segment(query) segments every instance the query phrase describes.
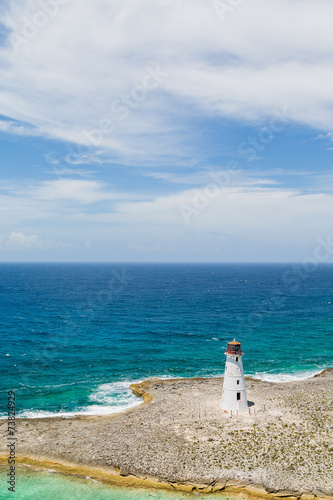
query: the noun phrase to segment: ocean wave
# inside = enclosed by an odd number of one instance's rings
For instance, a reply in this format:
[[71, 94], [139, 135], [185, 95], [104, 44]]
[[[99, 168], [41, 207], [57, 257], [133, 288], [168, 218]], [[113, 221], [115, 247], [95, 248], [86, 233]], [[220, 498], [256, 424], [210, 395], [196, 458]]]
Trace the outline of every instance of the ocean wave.
[[305, 380], [313, 377], [314, 376], [323, 372], [325, 368], [320, 369], [305, 370], [290, 372], [271, 373], [269, 372], [257, 372], [254, 374], [249, 376], [263, 381], [276, 383], [298, 381]]
[[[134, 395], [129, 388], [130, 384], [142, 382], [139, 380], [125, 380], [121, 381], [101, 384], [97, 388], [93, 390], [88, 399], [89, 401], [87, 405], [76, 408], [70, 411], [52, 411], [32, 409], [20, 411], [16, 413], [17, 418], [54, 418], [56, 417], [69, 418], [80, 415], [85, 416], [109, 415], [122, 412], [138, 406], [142, 403], [142, 399]], [[323, 372], [327, 366], [321, 369], [303, 370], [288, 372], [273, 373], [267, 371], [248, 374], [249, 377], [259, 379], [263, 381], [277, 383], [305, 380]], [[153, 377], [163, 380], [178, 379], [186, 379], [189, 377], [182, 377], [178, 375], [165, 374]], [[213, 378], [220, 377], [223, 375], [215, 374], [210, 376], [206, 374], [206, 378]], [[0, 420], [6, 419], [6, 415], [1, 415]]]
[[61, 384], [43, 385], [44, 386], [38, 385], [30, 385], [19, 382], [19, 385], [23, 387], [24, 388], [30, 388], [39, 390], [50, 389], [54, 389], [62, 387], [70, 386], [75, 385], [80, 385], [87, 384], [90, 382], [88, 381], [80, 381], [80, 383], [79, 384], [76, 380], [75, 382], [70, 382]]
[[127, 380], [125, 381], [121, 381], [103, 384], [98, 386], [98, 387], [89, 397], [89, 401], [109, 406], [115, 407], [119, 409], [127, 409], [136, 406], [142, 402], [142, 400], [138, 401], [138, 397], [133, 394], [129, 387], [132, 383], [138, 383], [141, 381], [133, 381]]
[[[24, 410], [16, 414], [16, 418], [52, 418], [56, 417], [69, 418], [78, 415], [88, 416], [99, 415], [106, 415], [123, 412], [142, 404], [142, 399], [134, 394], [129, 388], [130, 384], [140, 382], [138, 381], [117, 381], [119, 382], [108, 383], [99, 385], [92, 393], [89, 397], [89, 401], [96, 404], [89, 404], [70, 411], [65, 411], [54, 412], [34, 409]], [[0, 420], [6, 418], [6, 416], [1, 416]]]

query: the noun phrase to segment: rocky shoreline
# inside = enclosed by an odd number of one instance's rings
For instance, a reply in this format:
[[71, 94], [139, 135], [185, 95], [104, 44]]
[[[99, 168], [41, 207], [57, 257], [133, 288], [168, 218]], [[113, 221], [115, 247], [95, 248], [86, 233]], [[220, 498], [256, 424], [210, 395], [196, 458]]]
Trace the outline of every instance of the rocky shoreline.
[[[318, 498], [333, 498], [333, 370], [326, 370], [319, 375], [307, 380], [285, 383], [272, 383], [246, 378], [247, 394], [251, 404], [248, 414], [232, 415], [222, 412], [220, 406], [222, 378], [166, 380], [152, 379], [131, 386], [134, 393], [144, 399], [144, 404], [121, 414], [105, 416], [81, 416], [66, 418], [18, 419], [17, 450], [20, 462], [31, 466], [51, 468], [60, 472], [93, 477], [109, 483], [130, 486], [142, 486], [205, 492], [240, 493], [256, 497], [313, 499]], [[6, 461], [7, 421], [1, 420], [0, 425], [2, 439], [0, 449], [2, 463]]]

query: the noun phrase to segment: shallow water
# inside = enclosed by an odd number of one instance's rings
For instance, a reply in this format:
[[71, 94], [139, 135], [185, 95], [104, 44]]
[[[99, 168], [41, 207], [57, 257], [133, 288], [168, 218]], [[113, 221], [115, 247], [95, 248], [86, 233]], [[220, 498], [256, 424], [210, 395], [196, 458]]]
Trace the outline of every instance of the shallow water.
[[229, 496], [213, 495], [191, 495], [179, 493], [167, 492], [161, 490], [133, 489], [107, 486], [90, 479], [81, 479], [50, 472], [38, 472], [21, 467], [16, 468], [17, 477], [15, 493], [9, 492], [6, 487], [6, 475], [7, 471], [5, 466], [0, 466], [0, 500], [14, 499], [19, 500], [154, 500], [183, 500], [192, 498], [195, 499], [218, 500], [218, 498], [226, 500], [233, 498]]

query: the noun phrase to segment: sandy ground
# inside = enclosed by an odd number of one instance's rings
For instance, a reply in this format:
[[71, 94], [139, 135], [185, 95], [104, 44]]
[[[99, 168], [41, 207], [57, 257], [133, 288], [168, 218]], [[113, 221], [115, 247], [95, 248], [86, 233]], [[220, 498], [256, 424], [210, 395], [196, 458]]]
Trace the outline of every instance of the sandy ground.
[[[333, 496], [333, 370], [327, 370], [321, 374], [305, 381], [275, 384], [246, 378], [248, 400], [252, 403], [251, 414], [231, 415], [221, 411], [220, 404], [223, 379], [150, 380], [131, 386], [135, 393], [145, 398], [146, 403], [125, 413], [107, 416], [63, 418], [25, 419], [18, 420], [17, 453], [22, 457], [32, 457], [40, 462], [62, 462], [77, 467], [89, 467], [117, 473], [119, 477], [155, 478], [161, 485], [199, 491], [238, 491], [240, 487], [252, 495], [282, 497], [301, 497], [306, 500], [318, 497]], [[6, 455], [7, 421], [0, 421], [1, 442], [0, 453]]]

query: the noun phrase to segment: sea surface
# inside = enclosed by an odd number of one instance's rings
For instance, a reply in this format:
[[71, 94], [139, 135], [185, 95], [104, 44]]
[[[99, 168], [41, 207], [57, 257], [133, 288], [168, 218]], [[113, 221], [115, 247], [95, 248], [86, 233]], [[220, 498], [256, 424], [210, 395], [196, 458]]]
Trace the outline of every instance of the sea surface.
[[38, 472], [21, 467], [16, 468], [17, 477], [15, 493], [10, 492], [6, 493], [6, 468], [0, 465], [0, 500], [7, 500], [11, 499], [20, 500], [154, 500], [188, 500], [191, 498], [198, 500], [237, 500], [234, 496], [198, 495], [194, 496], [180, 493], [165, 492], [160, 490], [134, 489], [107, 486], [90, 478], [80, 479], [55, 473], [51, 471]]
[[[129, 383], [153, 377], [215, 377], [223, 374], [225, 361], [224, 350], [227, 342], [235, 338], [243, 343], [245, 373], [264, 380], [287, 381], [307, 378], [333, 365], [333, 265], [305, 267], [301, 265], [141, 264], [0, 264], [0, 404], [0, 418], [6, 418], [8, 391], [15, 391], [17, 416], [30, 417], [82, 414], [107, 414], [121, 411], [141, 403], [141, 399], [134, 396], [128, 388]], [[69, 500], [146, 500], [153, 497], [162, 500], [180, 500], [187, 497], [178, 493], [108, 487], [90, 479], [82, 480], [48, 472], [37, 472], [21, 467], [17, 468], [16, 494], [8, 492], [6, 482], [7, 467], [0, 467], [0, 498]]]
[[244, 370], [247, 375], [269, 381], [286, 381], [307, 378], [333, 365], [333, 265], [308, 266], [292, 264], [125, 264], [0, 264], [0, 360], [1, 366], [0, 389], [1, 417], [6, 417], [7, 391], [16, 391], [16, 414], [23, 417], [82, 414], [105, 414], [127, 409], [142, 402], [128, 390], [129, 383], [153, 377], [215, 377], [223, 374], [225, 361], [224, 350], [227, 342], [235, 338], [242, 342]]

